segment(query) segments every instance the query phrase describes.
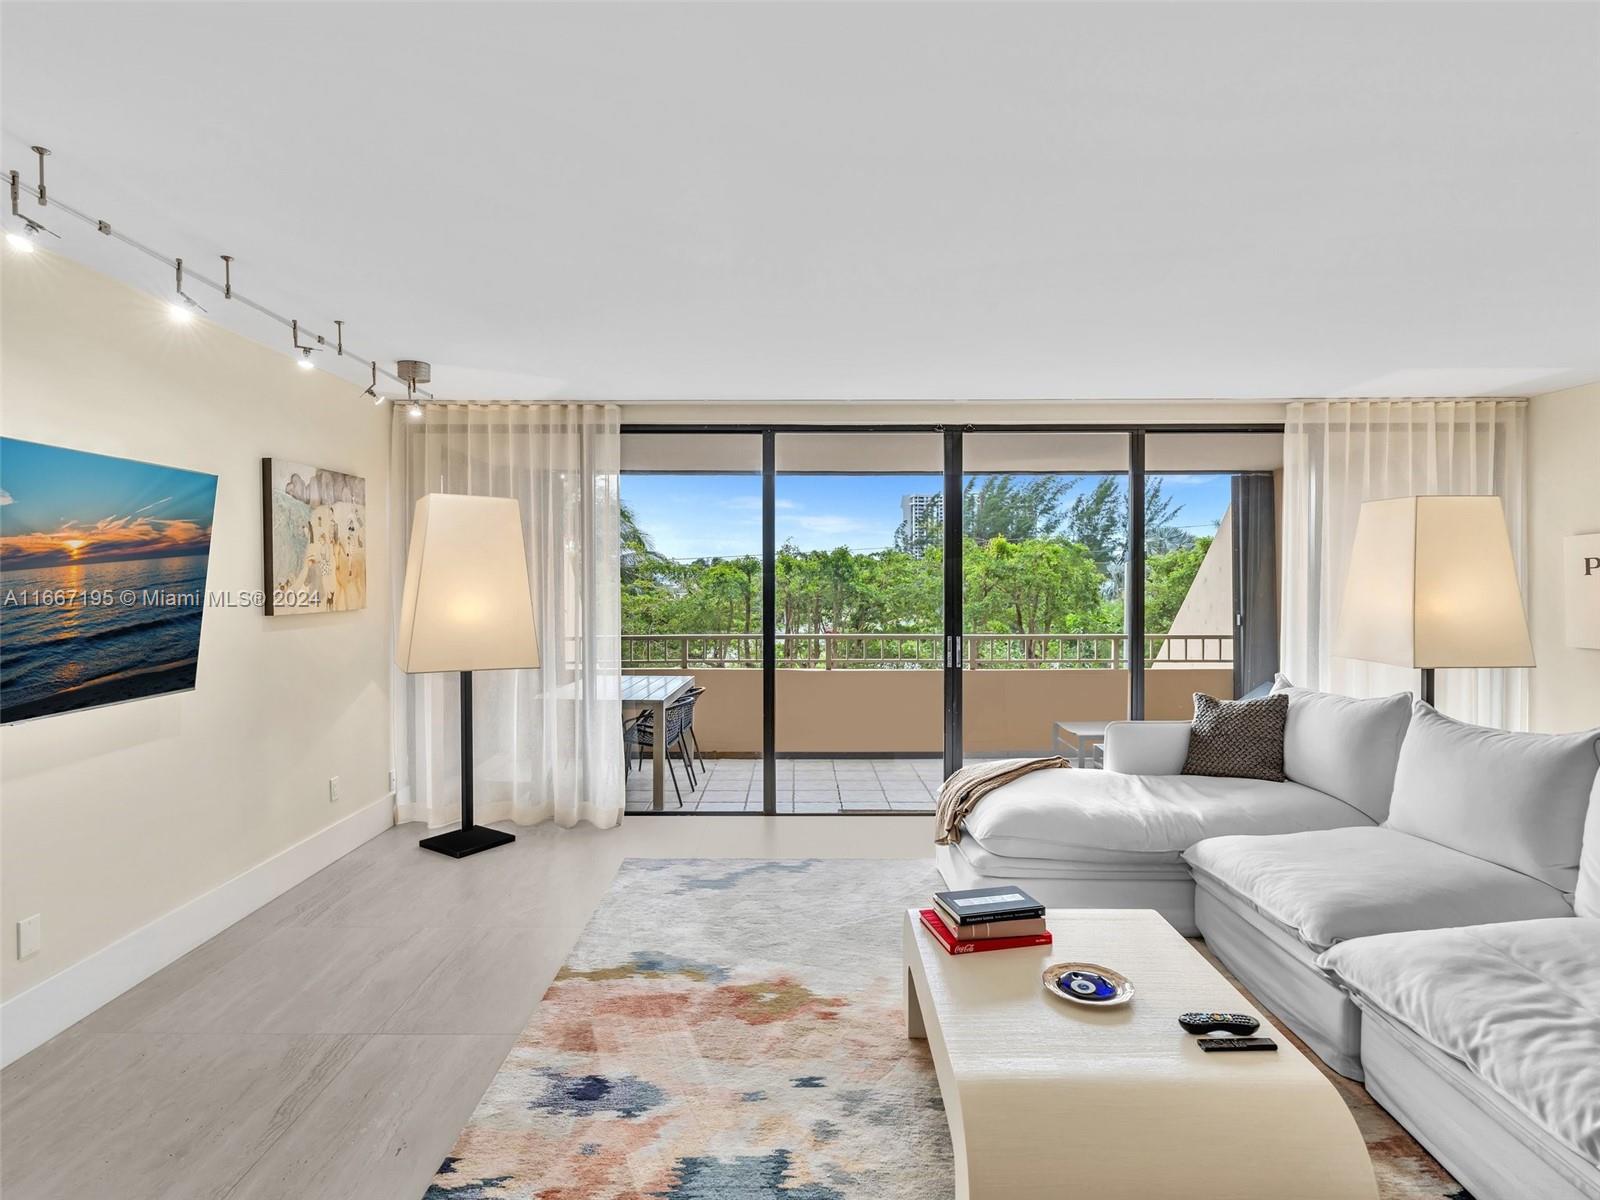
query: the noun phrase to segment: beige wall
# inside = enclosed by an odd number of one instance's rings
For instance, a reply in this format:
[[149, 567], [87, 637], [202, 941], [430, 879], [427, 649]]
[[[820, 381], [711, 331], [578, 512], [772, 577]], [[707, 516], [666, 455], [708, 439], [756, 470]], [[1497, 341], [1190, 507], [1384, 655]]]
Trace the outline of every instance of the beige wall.
[[1529, 455], [1530, 622], [1537, 666], [1530, 674], [1532, 729], [1547, 731], [1563, 731], [1600, 726], [1600, 650], [1567, 647], [1564, 632], [1564, 597], [1559, 565], [1563, 538], [1572, 534], [1600, 532], [1600, 383], [1534, 397], [1529, 404]]
[[[942, 673], [934, 670], [782, 670], [777, 673], [778, 749], [780, 753], [938, 753], [942, 742]], [[974, 753], [1049, 751], [1054, 721], [1118, 719], [1126, 714], [1127, 672], [1116, 670], [994, 670], [963, 673], [965, 746]], [[692, 674], [707, 690], [695, 709], [696, 738], [705, 753], [760, 754], [762, 743], [761, 672], [751, 669], [696, 668], [693, 672], [655, 671], [660, 674]], [[1146, 672], [1147, 710], [1153, 719], [1187, 719], [1192, 713], [1192, 692], [1199, 690], [1224, 698], [1231, 697], [1232, 669], [1156, 669]]]
[[[245, 591], [261, 587], [260, 458], [279, 455], [366, 476], [370, 503], [369, 606], [360, 612], [268, 618], [257, 608], [208, 608], [204, 617], [197, 688], [194, 692], [39, 719], [0, 730], [0, 992], [9, 998], [354, 812], [382, 800], [388, 791], [387, 414], [359, 396], [360, 386], [321, 371], [304, 373], [289, 358], [205, 322], [174, 326], [163, 302], [47, 252], [24, 257], [6, 250], [0, 286], [0, 432], [10, 436], [214, 473], [219, 477], [207, 590]], [[16, 960], [15, 922], [35, 912], [42, 917], [42, 950], [27, 961]], [[341, 779], [339, 804], [330, 803], [328, 779]]]
[[[1234, 604], [1232, 510], [1231, 505], [1225, 511], [1212, 542], [1173, 620], [1170, 631], [1174, 635], [1218, 634], [1231, 635], [1234, 631]], [[1188, 659], [1231, 657], [1232, 644], [1198, 641], [1162, 642], [1156, 657], [1158, 661], [1175, 668], [1185, 666]]]
[[922, 424], [958, 421], [964, 423], [1025, 424], [1050, 422], [1196, 424], [1272, 424], [1284, 421], [1287, 406], [1284, 402], [1156, 401], [1097, 402], [1085, 401], [1016, 402], [980, 401], [974, 402], [826, 403], [783, 403], [741, 404], [724, 402], [627, 404], [622, 407], [622, 423], [663, 424], [738, 423], [759, 424]]

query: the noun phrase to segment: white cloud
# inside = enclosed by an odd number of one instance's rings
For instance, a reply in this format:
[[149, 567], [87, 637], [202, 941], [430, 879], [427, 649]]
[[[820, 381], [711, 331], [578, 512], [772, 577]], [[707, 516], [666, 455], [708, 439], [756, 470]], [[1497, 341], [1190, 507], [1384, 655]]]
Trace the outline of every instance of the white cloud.
[[0, 506], [10, 505], [14, 502], [12, 497], [9, 492], [0, 487]]
[[657, 552], [670, 559], [682, 561], [711, 557], [736, 557], [760, 553], [760, 522], [754, 519], [722, 521], [709, 527], [698, 526], [685, 528], [658, 520], [647, 529]]
[[136, 514], [143, 513], [153, 508], [166, 503], [172, 500], [173, 496], [168, 496], [139, 508], [133, 511]]
[[830, 514], [808, 514], [792, 516], [786, 520], [785, 525], [812, 533], [833, 536], [874, 531], [879, 528], [877, 523], [846, 515]]

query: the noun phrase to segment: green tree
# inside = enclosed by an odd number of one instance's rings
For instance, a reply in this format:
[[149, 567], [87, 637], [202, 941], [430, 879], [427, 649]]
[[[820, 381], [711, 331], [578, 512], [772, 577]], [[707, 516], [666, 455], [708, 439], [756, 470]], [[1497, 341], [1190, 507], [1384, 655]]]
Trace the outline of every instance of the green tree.
[[[1086, 492], [1065, 503], [1072, 480], [1051, 479], [1044, 489], [1036, 477], [994, 476], [968, 482], [971, 529], [963, 540], [964, 601], [969, 631], [1019, 636], [1024, 661], [1050, 658], [1055, 637], [1122, 631], [1121, 571], [1126, 549], [1126, 491], [1119, 477], [1100, 476]], [[920, 556], [898, 548], [861, 554], [844, 547], [806, 552], [787, 542], [776, 555], [776, 616], [782, 656], [796, 664], [820, 663], [825, 633], [878, 635], [849, 649], [871, 660], [926, 657], [926, 637], [943, 631], [943, 543], [924, 548]], [[751, 661], [749, 635], [760, 631], [761, 563], [755, 555], [673, 562], [657, 552], [629, 509], [623, 508], [623, 620], [625, 633], [698, 634], [688, 652], [707, 661]], [[1168, 632], [1213, 539], [1191, 537], [1175, 524], [1181, 509], [1153, 479], [1145, 498], [1154, 536], [1147, 540], [1147, 631]]]
[[631, 577], [657, 569], [662, 561], [647, 533], [639, 526], [635, 513], [626, 503], [619, 503], [620, 538], [623, 582], [625, 587]]
[[984, 545], [969, 541], [963, 563], [968, 626], [972, 631], [1025, 634], [1023, 654], [1029, 660], [1045, 657], [1045, 635], [1090, 631], [1100, 613], [1100, 595], [1104, 576], [1083, 545], [1034, 538], [1016, 543], [997, 536]]
[[1189, 545], [1146, 556], [1145, 628], [1148, 634], [1168, 633], [1190, 589], [1213, 540], [1209, 536], [1193, 539]]
[[[1062, 525], [1062, 536], [1085, 547], [1113, 583], [1114, 589], [1120, 591], [1124, 565], [1127, 561], [1128, 493], [1125, 476], [1101, 476], [1087, 494], [1074, 498], [1068, 507]], [[1159, 476], [1148, 476], [1145, 485], [1145, 535], [1147, 556], [1193, 545], [1195, 538], [1177, 524], [1183, 506], [1166, 493], [1164, 482]]]
[[968, 476], [963, 487], [963, 533], [982, 545], [999, 536], [1016, 543], [1035, 538], [1049, 538], [1057, 533], [1064, 519], [1063, 505], [1074, 484], [1072, 477], [1052, 474], [1022, 475], [1001, 473]]
[[1094, 561], [1109, 574], [1124, 561], [1126, 543], [1127, 509], [1125, 481], [1116, 475], [1099, 477], [1087, 494], [1075, 497], [1069, 506], [1063, 523], [1063, 536], [1069, 541], [1084, 547]]

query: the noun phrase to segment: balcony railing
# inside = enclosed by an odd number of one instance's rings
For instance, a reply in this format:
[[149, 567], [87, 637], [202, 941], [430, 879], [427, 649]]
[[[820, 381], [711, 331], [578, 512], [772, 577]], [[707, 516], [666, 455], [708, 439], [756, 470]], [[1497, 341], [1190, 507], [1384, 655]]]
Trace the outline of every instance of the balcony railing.
[[[797, 635], [777, 634], [777, 665], [781, 668], [834, 670], [849, 669], [938, 669], [944, 667], [945, 639], [941, 634], [830, 633]], [[1018, 669], [1124, 669], [1128, 666], [1129, 635], [1117, 633], [1030, 636], [999, 633], [975, 633], [962, 636], [962, 667], [971, 670]], [[693, 633], [685, 634], [622, 634], [623, 669], [755, 668], [760, 667], [762, 638], [759, 633]], [[1144, 636], [1145, 665], [1231, 665], [1233, 634], [1167, 634]]]

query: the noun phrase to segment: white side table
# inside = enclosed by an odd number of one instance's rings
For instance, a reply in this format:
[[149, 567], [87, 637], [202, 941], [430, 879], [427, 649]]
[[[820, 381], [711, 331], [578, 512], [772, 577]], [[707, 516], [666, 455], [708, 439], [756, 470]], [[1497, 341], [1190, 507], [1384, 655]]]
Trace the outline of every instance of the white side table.
[[1079, 769], [1086, 769], [1091, 765], [1090, 756], [1093, 748], [1103, 742], [1109, 721], [1060, 721], [1053, 725], [1052, 748], [1055, 753], [1067, 756], [1069, 751], [1075, 751], [1076, 765]]

